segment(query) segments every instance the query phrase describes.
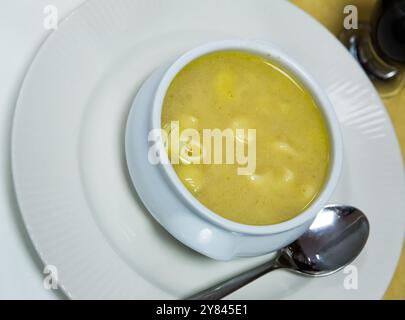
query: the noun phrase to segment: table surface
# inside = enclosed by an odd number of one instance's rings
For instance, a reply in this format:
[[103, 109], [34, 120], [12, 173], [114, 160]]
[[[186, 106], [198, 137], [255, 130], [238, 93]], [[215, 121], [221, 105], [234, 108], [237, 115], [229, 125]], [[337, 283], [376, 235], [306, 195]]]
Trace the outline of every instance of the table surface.
[[[57, 299], [63, 297], [59, 292], [50, 290], [45, 290], [43, 284], [42, 265], [38, 258], [22, 224], [21, 217], [15, 214], [18, 210], [14, 195], [8, 186], [12, 182], [10, 170], [10, 132], [13, 112], [19, 89], [27, 68], [40, 45], [46, 37], [47, 32], [42, 25], [44, 15], [43, 10], [49, 4], [49, 0], [2, 0], [0, 7], [0, 39], [2, 39], [2, 50], [0, 50], [0, 112], [0, 184], [1, 189], [9, 191], [0, 193], [0, 234], [9, 241], [0, 241], [0, 249], [2, 260], [0, 267], [0, 299]], [[293, 0], [291, 1], [312, 15], [322, 23], [332, 32], [336, 34], [341, 30], [344, 5], [351, 4], [358, 5], [360, 18], [368, 16], [376, 0]], [[405, 153], [405, 89], [400, 94], [386, 103], [387, 108], [394, 124], [404, 155]], [[405, 299], [405, 250], [393, 281], [385, 297], [389, 299]], [[61, 19], [86, 0], [53, 0], [52, 4], [58, 8], [59, 19]], [[10, 275], [19, 274], [18, 279]], [[14, 248], [9, 247], [11, 240]]]

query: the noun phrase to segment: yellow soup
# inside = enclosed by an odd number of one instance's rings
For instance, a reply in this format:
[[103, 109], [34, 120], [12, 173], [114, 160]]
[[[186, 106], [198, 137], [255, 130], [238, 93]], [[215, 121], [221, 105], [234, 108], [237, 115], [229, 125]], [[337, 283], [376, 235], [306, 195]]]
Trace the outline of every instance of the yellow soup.
[[[244, 144], [255, 143], [256, 148], [255, 171], [248, 174], [239, 174], [237, 169], [241, 166], [237, 162], [218, 164], [195, 163], [188, 161], [181, 161], [173, 166], [181, 181], [200, 203], [222, 217], [239, 223], [251, 225], [271, 225], [291, 219], [299, 214], [314, 201], [321, 190], [328, 175], [330, 148], [329, 134], [323, 116], [308, 91], [292, 76], [268, 59], [249, 53], [234, 51], [224, 51], [206, 55], [195, 60], [186, 66], [172, 81], [165, 98], [162, 113], [162, 128], [171, 128], [172, 121], [179, 121], [180, 132], [188, 128], [196, 129], [203, 136], [203, 129], [232, 129], [235, 133], [235, 146], [238, 140], [237, 129], [255, 129], [255, 139], [244, 137]], [[226, 148], [227, 144], [223, 143], [222, 147]]]

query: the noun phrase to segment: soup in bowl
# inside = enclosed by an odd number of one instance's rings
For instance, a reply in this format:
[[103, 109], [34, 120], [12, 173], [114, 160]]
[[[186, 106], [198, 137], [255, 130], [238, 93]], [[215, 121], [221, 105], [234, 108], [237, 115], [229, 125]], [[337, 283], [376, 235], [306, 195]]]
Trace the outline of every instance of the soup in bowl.
[[334, 111], [326, 95], [309, 73], [287, 54], [269, 43], [240, 40], [225, 40], [204, 45], [187, 52], [174, 62], [160, 68], [152, 74], [139, 91], [129, 115], [126, 134], [126, 156], [131, 179], [140, 198], [148, 210], [164, 228], [180, 241], [197, 251], [214, 259], [227, 260], [240, 256], [256, 256], [274, 251], [292, 242], [308, 229], [317, 214], [328, 202], [338, 181], [342, 159], [342, 145], [339, 127]]
[[[168, 154], [178, 177], [198, 201], [215, 213], [234, 222], [251, 225], [269, 225], [284, 222], [303, 212], [319, 195], [328, 176], [330, 152], [330, 138], [325, 119], [313, 97], [301, 83], [285, 70], [267, 58], [250, 52], [234, 51], [219, 51], [202, 56], [186, 65], [172, 81], [165, 96], [162, 111], [162, 126], [166, 131], [168, 142]], [[242, 172], [234, 151], [239, 142], [242, 157], [249, 157]], [[191, 135], [187, 135], [192, 128], [200, 137], [193, 140]], [[221, 155], [216, 162], [214, 151], [219, 151]], [[211, 134], [214, 130], [220, 130], [218, 138]], [[220, 144], [219, 148], [214, 148], [215, 141]], [[180, 138], [174, 140], [174, 133]], [[253, 134], [248, 138], [249, 129]], [[209, 156], [203, 158], [209, 151]]]

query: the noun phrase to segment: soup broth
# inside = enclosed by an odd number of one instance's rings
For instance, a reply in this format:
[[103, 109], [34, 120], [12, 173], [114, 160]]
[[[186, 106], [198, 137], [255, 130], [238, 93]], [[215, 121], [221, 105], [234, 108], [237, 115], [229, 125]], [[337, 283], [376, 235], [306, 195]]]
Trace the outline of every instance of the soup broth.
[[250, 225], [268, 225], [280, 223], [297, 216], [311, 204], [321, 191], [328, 175], [330, 151], [330, 136], [324, 118], [310, 93], [294, 77], [268, 59], [251, 53], [235, 51], [224, 51], [205, 55], [193, 61], [181, 70], [172, 82], [165, 97], [162, 112], [162, 127], [167, 129], [172, 121], [179, 121], [180, 130], [189, 128], [196, 129], [203, 137], [203, 129], [233, 129], [237, 140], [236, 129], [256, 129], [255, 141], [244, 138], [244, 143], [256, 143], [256, 164], [255, 171], [247, 175], [238, 175], [239, 164], [194, 164], [187, 161], [172, 165], [181, 181], [199, 202], [218, 215], [235, 222]]

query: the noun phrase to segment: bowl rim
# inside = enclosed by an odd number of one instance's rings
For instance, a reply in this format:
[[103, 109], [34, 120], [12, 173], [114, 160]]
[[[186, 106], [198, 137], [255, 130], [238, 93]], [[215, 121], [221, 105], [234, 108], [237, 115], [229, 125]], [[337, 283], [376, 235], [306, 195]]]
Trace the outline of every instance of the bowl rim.
[[[194, 196], [183, 184], [170, 163], [167, 153], [163, 151], [160, 156], [164, 163], [157, 164], [175, 191], [198, 215], [228, 231], [252, 235], [266, 235], [279, 233], [294, 229], [315, 218], [316, 214], [327, 204], [338, 182], [341, 170], [343, 158], [343, 149], [342, 138], [338, 120], [332, 105], [323, 89], [317, 83], [310, 73], [286, 53], [272, 43], [256, 40], [233, 39], [212, 42], [193, 48], [182, 55], [171, 64], [165, 72], [158, 86], [153, 100], [151, 116], [151, 129], [162, 129], [161, 122], [161, 114], [166, 93], [172, 81], [181, 70], [192, 61], [200, 57], [214, 52], [229, 51], [241, 51], [263, 56], [274, 62], [279, 66], [293, 74], [296, 79], [310, 92], [321, 111], [328, 127], [331, 145], [331, 163], [329, 167], [329, 174], [322, 190], [314, 201], [302, 212], [293, 218], [280, 223], [270, 225], [260, 226], [243, 224], [226, 219], [203, 205]], [[158, 151], [164, 149], [162, 140], [156, 137]]]

